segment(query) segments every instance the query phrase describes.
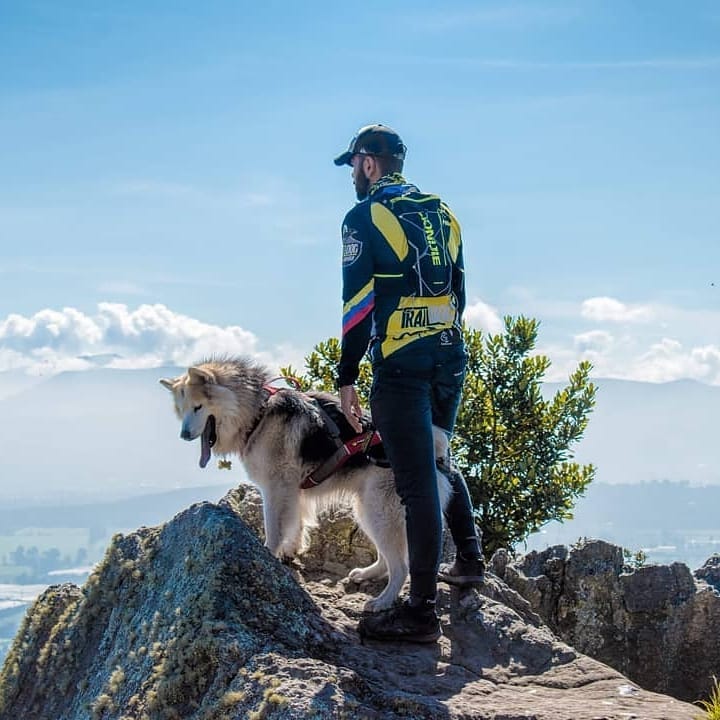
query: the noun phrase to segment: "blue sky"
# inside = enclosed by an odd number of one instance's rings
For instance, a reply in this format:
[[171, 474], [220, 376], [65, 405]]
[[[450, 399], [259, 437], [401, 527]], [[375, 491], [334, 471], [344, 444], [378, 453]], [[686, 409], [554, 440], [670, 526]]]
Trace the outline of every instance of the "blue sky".
[[316, 342], [340, 331], [339, 226], [354, 199], [349, 170], [331, 164], [359, 126], [378, 121], [395, 126], [409, 148], [405, 175], [423, 188], [443, 195], [463, 225], [471, 324], [495, 332], [503, 315], [525, 314], [542, 320], [538, 347], [554, 361], [549, 380], [565, 377], [582, 357], [592, 360], [598, 375], [656, 381], [690, 378], [720, 385], [720, 6], [715, 2], [663, 1], [380, 3], [179, 1], [71, 2], [0, 0], [0, 371], [48, 372], [104, 364], [131, 367], [187, 363], [211, 351], [251, 352], [272, 362], [297, 362]]

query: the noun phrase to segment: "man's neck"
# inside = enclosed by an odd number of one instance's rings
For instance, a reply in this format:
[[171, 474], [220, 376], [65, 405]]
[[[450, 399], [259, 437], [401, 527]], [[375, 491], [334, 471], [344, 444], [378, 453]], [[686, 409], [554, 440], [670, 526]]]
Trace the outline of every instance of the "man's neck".
[[368, 191], [368, 195], [370, 196], [381, 189], [390, 185], [396, 185], [407, 184], [407, 182], [401, 173], [396, 172], [384, 175], [372, 183]]

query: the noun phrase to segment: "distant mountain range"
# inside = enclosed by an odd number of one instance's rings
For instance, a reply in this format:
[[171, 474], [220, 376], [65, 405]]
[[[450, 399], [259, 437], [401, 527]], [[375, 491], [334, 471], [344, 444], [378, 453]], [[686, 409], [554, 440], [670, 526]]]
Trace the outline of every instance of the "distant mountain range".
[[[583, 463], [593, 463], [597, 468], [597, 481], [611, 483], [630, 483], [668, 480], [700, 485], [720, 483], [720, 445], [717, 441], [717, 419], [720, 408], [720, 387], [687, 380], [658, 384], [606, 379], [592, 381], [597, 387], [596, 406], [591, 415], [584, 437], [576, 447], [576, 461]], [[551, 393], [563, 386], [557, 384], [546, 384], [545, 393]]]
[[6, 395], [0, 402], [0, 504], [58, 504], [95, 502], [199, 486], [235, 485], [246, 477], [238, 463], [231, 472], [221, 471], [212, 463], [203, 471], [198, 466], [200, 444], [182, 441], [179, 437], [180, 424], [175, 416], [170, 393], [158, 383], [158, 378], [180, 374], [179, 367], [147, 370], [111, 370], [103, 369], [63, 373], [10, 394], [6, 385]]
[[[182, 369], [171, 367], [148, 370], [117, 370], [99, 369], [58, 375], [48, 379], [28, 381], [19, 376], [0, 372], [0, 504], [95, 502], [189, 487], [235, 485], [246, 477], [236, 461], [231, 472], [218, 470], [212, 462], [204, 472], [198, 466], [200, 445], [179, 440], [179, 424], [173, 412], [170, 394], [157, 383], [160, 377], [177, 375]], [[576, 460], [597, 465], [597, 483], [632, 483], [667, 480], [697, 484], [720, 484], [720, 447], [716, 438], [717, 413], [720, 408], [720, 388], [691, 381], [656, 384], [597, 379], [597, 404], [584, 437], [576, 448]], [[555, 392], [561, 384], [545, 384], [546, 395]]]
[[95, 528], [97, 535], [111, 537], [114, 533], [133, 531], [141, 526], [151, 527], [163, 524], [194, 503], [205, 501], [217, 502], [228, 492], [229, 485], [193, 487], [102, 502], [89, 502], [64, 505], [60, 508], [56, 506], [31, 504], [0, 507], [0, 528], [4, 534], [10, 535], [25, 528]]
[[670, 481], [627, 484], [592, 483], [584, 496], [578, 499], [573, 510], [573, 519], [562, 523], [550, 522], [514, 549], [521, 554], [529, 550], [542, 550], [553, 545], [571, 545], [585, 537], [602, 539], [624, 547], [634, 555], [640, 551], [644, 556], [644, 562], [666, 564], [678, 561], [686, 563], [693, 570], [699, 568], [712, 555], [720, 552], [720, 485], [693, 486]]

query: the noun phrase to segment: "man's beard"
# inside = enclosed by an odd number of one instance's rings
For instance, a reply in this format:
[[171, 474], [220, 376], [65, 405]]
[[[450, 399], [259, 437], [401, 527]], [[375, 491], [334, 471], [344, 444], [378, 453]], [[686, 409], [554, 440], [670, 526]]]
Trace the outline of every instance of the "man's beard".
[[367, 198], [370, 185], [370, 180], [363, 174], [361, 174], [355, 177], [355, 185], [357, 200], [362, 201]]

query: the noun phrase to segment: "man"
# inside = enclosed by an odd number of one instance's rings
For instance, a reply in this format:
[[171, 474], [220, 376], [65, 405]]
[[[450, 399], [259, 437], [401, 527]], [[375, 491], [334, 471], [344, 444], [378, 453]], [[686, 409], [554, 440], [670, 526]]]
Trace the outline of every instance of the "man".
[[[334, 160], [336, 166], [349, 165], [359, 203], [347, 213], [343, 225], [343, 335], [337, 382], [344, 414], [359, 433], [361, 409], [355, 387], [359, 363], [369, 346], [374, 376], [370, 401], [373, 420], [380, 433], [393, 470], [397, 491], [405, 507], [409, 557], [410, 595], [402, 605], [361, 619], [358, 630], [362, 636], [375, 639], [435, 642], [441, 633], [435, 606], [437, 576], [461, 587], [481, 582], [484, 567], [467, 487], [461, 475], [452, 469], [449, 458], [434, 457], [433, 424], [451, 436], [459, 405], [467, 360], [462, 333], [462, 314], [465, 304], [464, 273], [460, 226], [446, 204], [437, 196], [422, 193], [401, 176], [406, 150], [398, 134], [385, 125], [363, 126], [350, 143], [349, 149]], [[458, 552], [454, 565], [439, 568], [442, 532], [442, 513], [436, 479], [436, 462], [443, 462], [454, 491], [445, 515]]]

